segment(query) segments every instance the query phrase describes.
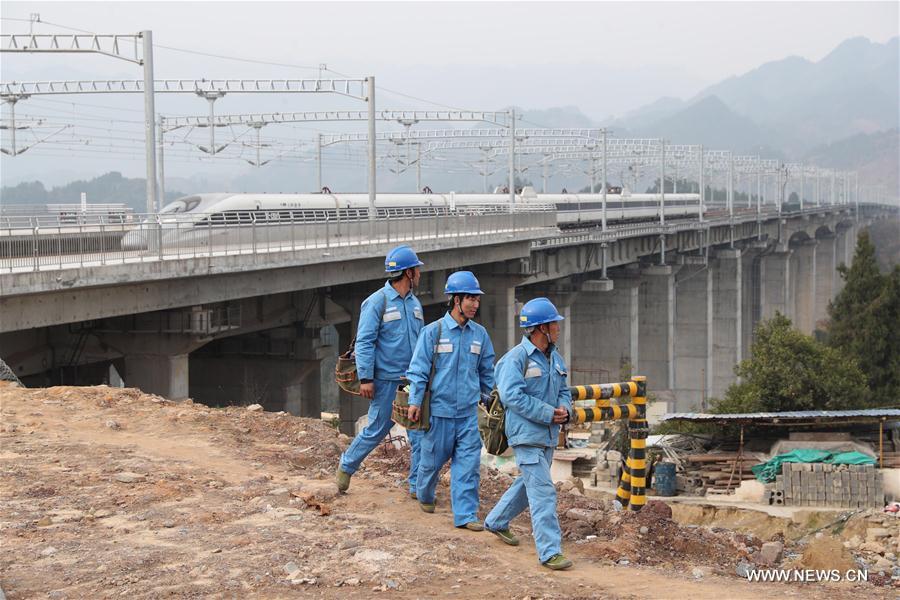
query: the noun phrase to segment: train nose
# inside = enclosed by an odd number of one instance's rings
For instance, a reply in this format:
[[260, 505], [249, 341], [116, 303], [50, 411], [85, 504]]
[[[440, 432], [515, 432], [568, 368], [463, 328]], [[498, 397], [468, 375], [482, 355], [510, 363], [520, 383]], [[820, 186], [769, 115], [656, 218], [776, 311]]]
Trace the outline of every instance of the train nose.
[[123, 236], [121, 243], [122, 250], [144, 250], [148, 248], [148, 235], [146, 231], [132, 231]]

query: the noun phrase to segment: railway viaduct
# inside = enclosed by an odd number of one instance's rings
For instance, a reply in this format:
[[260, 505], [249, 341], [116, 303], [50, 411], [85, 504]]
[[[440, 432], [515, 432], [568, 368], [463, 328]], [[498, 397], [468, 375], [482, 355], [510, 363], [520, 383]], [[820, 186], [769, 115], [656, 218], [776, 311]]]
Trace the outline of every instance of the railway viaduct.
[[631, 372], [647, 376], [651, 392], [661, 399], [660, 412], [700, 409], [735, 381], [734, 366], [749, 355], [755, 325], [778, 311], [790, 317], [801, 331], [811, 334], [827, 315], [827, 305], [842, 287], [836, 268], [850, 262], [858, 233], [867, 223], [896, 211], [884, 205], [819, 207], [782, 215], [749, 216], [568, 231], [557, 230], [553, 214], [522, 215], [506, 223], [438, 222], [404, 238], [402, 226], [339, 243], [257, 249], [248, 253], [195, 253], [130, 260], [111, 251], [95, 260], [0, 270], [0, 355], [27, 384], [123, 382], [174, 399], [190, 397], [212, 405], [261, 402], [267, 409], [317, 417], [325, 406], [339, 406], [342, 430], [352, 433], [353, 422], [368, 409], [365, 401], [339, 392], [330, 379], [334, 360], [354, 336], [361, 301], [383, 282], [383, 254], [397, 243], [411, 243], [426, 264], [419, 292], [428, 323], [444, 312], [443, 282], [450, 271], [466, 268], [475, 272], [486, 292], [479, 319], [488, 329], [499, 356], [517, 342], [516, 311], [526, 299], [543, 295], [554, 301], [567, 318], [561, 344], [574, 384], [616, 381]]

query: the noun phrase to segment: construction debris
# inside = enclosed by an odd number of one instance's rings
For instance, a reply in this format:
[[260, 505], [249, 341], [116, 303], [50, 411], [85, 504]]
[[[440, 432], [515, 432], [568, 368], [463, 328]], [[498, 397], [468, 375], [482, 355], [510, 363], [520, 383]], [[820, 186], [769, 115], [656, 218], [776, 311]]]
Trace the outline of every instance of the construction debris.
[[[616, 512], [609, 501], [586, 497], [575, 480], [560, 485], [558, 506], [567, 554], [575, 560], [577, 577], [550, 577], [539, 569], [531, 540], [528, 514], [516, 518], [511, 527], [524, 543], [512, 550], [489, 535], [453, 529], [446, 479], [438, 485], [436, 515], [423, 514], [405, 492], [410, 450], [389, 445], [376, 450], [354, 478], [348, 494], [338, 494], [333, 483], [334, 468], [349, 439], [322, 421], [236, 407], [215, 410], [189, 401], [174, 403], [133, 389], [94, 388], [3, 389], [0, 393], [0, 417], [5, 426], [0, 437], [0, 567], [3, 589], [12, 597], [275, 597], [302, 596], [345, 598], [348, 586], [363, 597], [389, 592], [415, 597], [442, 597], [451, 591], [461, 597], [634, 597], [633, 576], [621, 576], [621, 568], [638, 569], [644, 595], [656, 597], [781, 595], [784, 585], [739, 581], [740, 565], [757, 566], [763, 544], [772, 540], [713, 526], [679, 525], [667, 504], [652, 501], [640, 512]], [[859, 547], [845, 549], [874, 569], [899, 554], [898, 517], [880, 513], [876, 524], [864, 511], [841, 525], [850, 537], [857, 535]], [[483, 467], [480, 518], [514, 480], [511, 475]], [[823, 589], [809, 597], [855, 599], [882, 595], [871, 583]], [[803, 545], [785, 540], [784, 562], [802, 555]], [[889, 568], [882, 583], [892, 582]], [[113, 419], [122, 429], [106, 426]]]

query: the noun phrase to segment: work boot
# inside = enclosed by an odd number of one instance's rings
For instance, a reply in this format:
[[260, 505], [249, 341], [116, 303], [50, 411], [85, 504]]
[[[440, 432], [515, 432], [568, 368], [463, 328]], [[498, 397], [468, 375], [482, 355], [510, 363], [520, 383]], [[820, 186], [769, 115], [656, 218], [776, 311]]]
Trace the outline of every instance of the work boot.
[[409, 497], [414, 500], [418, 499], [417, 498], [417, 495], [415, 491], [410, 491], [409, 493]]
[[435, 511], [435, 504], [434, 502], [428, 503], [422, 502], [420, 501], [419, 503], [422, 510], [427, 513], [434, 513]]
[[342, 493], [346, 492], [348, 490], [350, 483], [351, 475], [343, 471], [339, 466], [336, 473], [336, 483], [339, 491]]
[[544, 566], [552, 570], [564, 570], [573, 566], [573, 562], [565, 557], [561, 554], [557, 554], [541, 564]]
[[471, 531], [479, 532], [484, 530], [484, 527], [482, 523], [476, 520], [477, 521], [471, 521], [458, 528], [464, 528]]
[[501, 539], [505, 543], [511, 546], [518, 546], [520, 542], [518, 538], [513, 535], [509, 529], [497, 530], [493, 530], [487, 529], [492, 533]]

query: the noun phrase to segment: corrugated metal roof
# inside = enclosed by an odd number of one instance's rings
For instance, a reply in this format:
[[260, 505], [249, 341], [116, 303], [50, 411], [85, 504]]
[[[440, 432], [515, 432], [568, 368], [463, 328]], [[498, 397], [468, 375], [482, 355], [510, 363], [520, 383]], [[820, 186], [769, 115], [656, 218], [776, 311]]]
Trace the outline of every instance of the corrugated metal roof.
[[669, 413], [661, 417], [661, 421], [668, 421], [675, 420], [700, 422], [745, 421], [766, 421], [777, 422], [814, 419], [821, 420], [859, 419], [870, 420], [900, 420], [900, 409], [866, 409], [864, 410], [805, 411], [716, 414], [706, 413]]

